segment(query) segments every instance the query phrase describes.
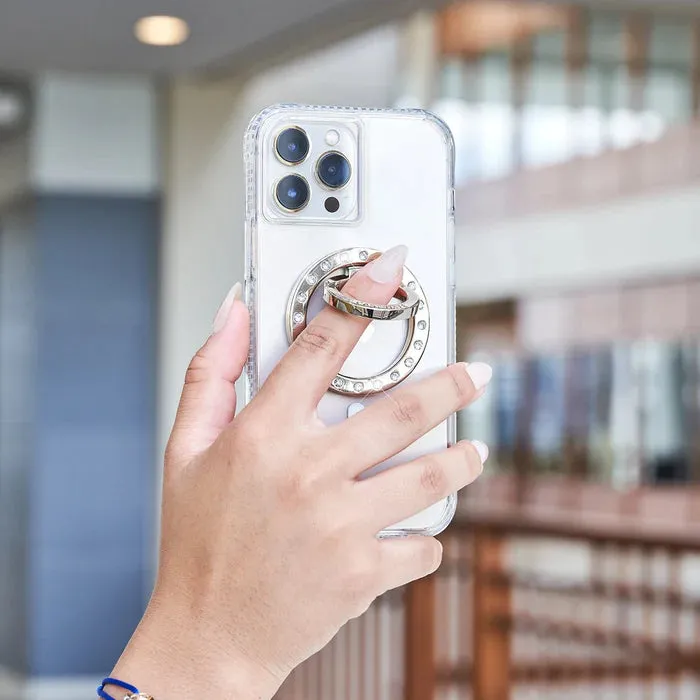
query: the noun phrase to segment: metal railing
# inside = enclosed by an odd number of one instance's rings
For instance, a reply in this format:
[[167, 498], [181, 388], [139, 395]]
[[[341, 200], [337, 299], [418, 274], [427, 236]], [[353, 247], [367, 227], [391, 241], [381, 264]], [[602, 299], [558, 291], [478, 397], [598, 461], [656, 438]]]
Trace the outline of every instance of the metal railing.
[[379, 598], [363, 616], [348, 623], [324, 649], [294, 671], [278, 695], [279, 700], [398, 700], [403, 697], [404, 679], [404, 641], [405, 637], [404, 616], [405, 612], [404, 591], [396, 591]]
[[[431, 604], [437, 643], [417, 649], [412, 663], [407, 659], [407, 668], [423, 667], [417, 682], [422, 694], [405, 694], [411, 700], [426, 700], [443, 697], [477, 700], [510, 700], [521, 697], [591, 698], [601, 694], [608, 699], [699, 697], [700, 682], [700, 533], [662, 533], [627, 527], [569, 522], [531, 521], [518, 517], [479, 513], [452, 527], [444, 537], [446, 560], [438, 575], [419, 584], [422, 607]], [[407, 687], [417, 683], [408, 675]], [[408, 626], [413, 614], [407, 609]]]
[[279, 693], [283, 700], [517, 700], [527, 698], [567, 700], [599, 697], [614, 700], [662, 698], [672, 700], [700, 697], [700, 532], [685, 532], [679, 528], [662, 531], [619, 525], [527, 519], [523, 517], [475, 512], [451, 526], [442, 537], [445, 549], [444, 564], [436, 575], [378, 600], [365, 616], [348, 624], [329, 646], [297, 670]]

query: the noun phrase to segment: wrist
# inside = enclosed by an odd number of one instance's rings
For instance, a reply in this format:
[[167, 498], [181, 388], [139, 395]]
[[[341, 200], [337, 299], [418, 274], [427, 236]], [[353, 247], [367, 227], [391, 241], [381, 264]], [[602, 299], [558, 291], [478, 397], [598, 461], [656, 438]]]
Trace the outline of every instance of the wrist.
[[[136, 686], [142, 692], [152, 696], [157, 700], [171, 700], [182, 697], [214, 697], [235, 700], [269, 700], [275, 694], [284, 678], [276, 675], [254, 661], [229, 640], [223, 641], [216, 632], [192, 617], [152, 601], [146, 613], [114, 669], [111, 675]], [[112, 696], [120, 700], [125, 694], [113, 688], [106, 688]]]

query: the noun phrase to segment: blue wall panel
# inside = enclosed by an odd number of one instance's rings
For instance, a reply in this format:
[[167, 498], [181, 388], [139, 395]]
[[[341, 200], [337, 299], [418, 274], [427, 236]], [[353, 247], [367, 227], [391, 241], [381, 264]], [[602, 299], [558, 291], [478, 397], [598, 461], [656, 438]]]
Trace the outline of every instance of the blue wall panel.
[[159, 212], [158, 199], [51, 195], [36, 199], [37, 276], [36, 325], [38, 348], [36, 371], [35, 456], [29, 491], [30, 510], [29, 665], [33, 676], [97, 674], [108, 671], [140, 617], [150, 573], [148, 562], [154, 543], [155, 372]]

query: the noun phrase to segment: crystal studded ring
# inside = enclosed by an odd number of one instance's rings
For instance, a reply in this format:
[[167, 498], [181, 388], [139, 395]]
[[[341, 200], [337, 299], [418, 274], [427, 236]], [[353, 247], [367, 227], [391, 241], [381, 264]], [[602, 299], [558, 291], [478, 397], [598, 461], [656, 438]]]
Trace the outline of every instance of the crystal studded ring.
[[298, 278], [291, 293], [287, 307], [286, 324], [288, 341], [290, 345], [306, 327], [309, 301], [319, 286], [323, 285], [324, 300], [330, 305], [343, 312], [379, 321], [406, 320], [408, 326], [404, 346], [392, 364], [379, 373], [364, 377], [353, 377], [338, 373], [328, 388], [337, 393], [350, 396], [375, 394], [392, 388], [408, 377], [418, 364], [425, 350], [430, 330], [430, 315], [424, 292], [417, 279], [409, 269], [404, 267], [402, 283], [396, 294], [397, 301], [384, 305], [367, 304], [342, 293], [342, 286], [351, 275], [381, 252], [370, 248], [348, 248], [336, 251], [310, 265]]

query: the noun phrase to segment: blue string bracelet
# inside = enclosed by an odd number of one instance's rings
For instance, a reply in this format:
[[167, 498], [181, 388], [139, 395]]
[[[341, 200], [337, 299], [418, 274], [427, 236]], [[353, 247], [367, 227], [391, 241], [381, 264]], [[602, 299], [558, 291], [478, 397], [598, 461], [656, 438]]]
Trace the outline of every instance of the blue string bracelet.
[[149, 696], [140, 692], [135, 686], [115, 678], [107, 677], [101, 683], [97, 690], [98, 696], [104, 700], [117, 700], [105, 690], [105, 686], [110, 685], [121, 688], [128, 691], [128, 695], [124, 697], [133, 700], [139, 699], [144, 700], [154, 700]]

